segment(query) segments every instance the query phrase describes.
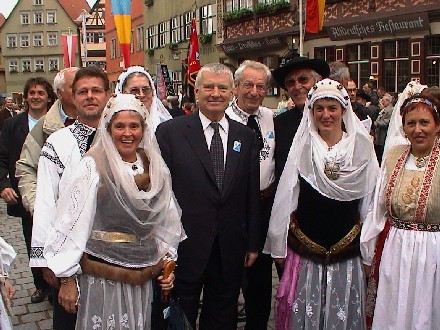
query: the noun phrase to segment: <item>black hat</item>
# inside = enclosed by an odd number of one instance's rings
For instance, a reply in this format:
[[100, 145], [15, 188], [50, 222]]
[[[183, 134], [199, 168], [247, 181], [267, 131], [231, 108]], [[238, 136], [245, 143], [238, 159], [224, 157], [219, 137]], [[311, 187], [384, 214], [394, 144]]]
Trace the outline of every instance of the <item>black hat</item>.
[[365, 102], [369, 102], [371, 101], [371, 97], [362, 89], [358, 89], [355, 96], [360, 97], [367, 101]]
[[328, 78], [330, 71], [329, 65], [324, 61], [320, 59], [310, 59], [307, 57], [302, 56], [300, 57], [294, 57], [288, 60], [283, 66], [276, 69], [272, 72], [272, 75], [277, 84], [284, 89], [287, 89], [285, 85], [285, 78], [288, 73], [294, 70], [307, 68], [311, 69], [315, 71], [324, 78]]

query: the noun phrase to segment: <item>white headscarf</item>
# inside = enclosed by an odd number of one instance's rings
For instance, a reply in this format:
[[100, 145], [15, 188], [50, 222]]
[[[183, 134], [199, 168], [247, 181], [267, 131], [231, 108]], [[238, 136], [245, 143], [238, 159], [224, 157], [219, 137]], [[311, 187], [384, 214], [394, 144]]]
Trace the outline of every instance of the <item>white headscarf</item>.
[[157, 96], [155, 85], [150, 75], [143, 67], [139, 66], [130, 66], [126, 71], [122, 72], [118, 78], [117, 83], [115, 89], [115, 94], [122, 94], [125, 80], [133, 73], [140, 73], [145, 75], [149, 81], [150, 85], [152, 89], [152, 102], [151, 106], [149, 110], [152, 124], [152, 129], [153, 135], [158, 125], [163, 122], [172, 119], [172, 117], [169, 112], [165, 107]]
[[[396, 145], [400, 145], [404, 144], [409, 145], [409, 141], [405, 138], [405, 134], [403, 130], [402, 117], [400, 113], [400, 109], [406, 99], [410, 97], [415, 94], [419, 93], [428, 86], [420, 84], [420, 82], [416, 81], [410, 81], [407, 85], [403, 91], [399, 96], [398, 101], [395, 106], [391, 117], [388, 129], [384, 147], [384, 151], [383, 155], [385, 156], [388, 150], [392, 147]], [[385, 158], [383, 156], [383, 161]]]
[[[285, 166], [277, 190], [271, 216], [267, 238], [263, 252], [270, 253], [273, 257], [284, 258], [286, 254], [287, 238], [290, 214], [297, 209], [299, 193], [299, 174], [316, 190], [322, 195], [335, 200], [346, 201], [360, 199], [371, 193], [374, 189], [379, 169], [373, 146], [368, 133], [353, 111], [347, 92], [338, 82], [330, 79], [324, 79], [314, 85], [309, 92], [305, 106], [302, 120], [293, 140]], [[330, 149], [319, 134], [313, 118], [313, 105], [315, 100], [329, 98], [337, 100], [345, 110], [342, 117], [346, 132], [341, 140]], [[324, 172], [326, 162], [339, 165], [338, 178], [331, 180]]]

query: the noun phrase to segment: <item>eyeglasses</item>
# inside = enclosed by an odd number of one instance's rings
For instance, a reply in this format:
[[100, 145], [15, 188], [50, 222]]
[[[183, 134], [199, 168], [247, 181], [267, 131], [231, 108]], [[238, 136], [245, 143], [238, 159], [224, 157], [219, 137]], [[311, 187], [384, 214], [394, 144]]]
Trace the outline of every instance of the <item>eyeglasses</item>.
[[298, 79], [290, 78], [289, 78], [285, 80], [285, 84], [287, 88], [292, 87], [294, 86], [296, 81], [300, 84], [303, 85], [307, 84], [311, 78], [310, 76], [305, 75], [301, 75], [296, 78]]
[[240, 84], [242, 85], [244, 89], [248, 90], [252, 90], [255, 86], [257, 90], [259, 92], [266, 92], [267, 88], [267, 85], [263, 84], [255, 84], [251, 82], [247, 81]]
[[141, 94], [141, 90], [144, 95], [149, 94], [152, 92], [152, 88], [148, 86], [144, 86], [140, 88], [138, 87], [133, 87], [129, 89], [129, 93], [134, 95], [138, 95]]
[[348, 88], [346, 89], [348, 93], [352, 93], [357, 91], [357, 88]]

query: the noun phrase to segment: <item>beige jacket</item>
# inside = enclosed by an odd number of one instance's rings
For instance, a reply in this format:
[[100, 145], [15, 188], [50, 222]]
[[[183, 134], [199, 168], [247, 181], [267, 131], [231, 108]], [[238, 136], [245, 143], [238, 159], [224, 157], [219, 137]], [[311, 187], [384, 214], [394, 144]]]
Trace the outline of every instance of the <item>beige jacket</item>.
[[16, 176], [18, 180], [18, 187], [22, 198], [22, 202], [25, 208], [33, 214], [36, 190], [37, 170], [41, 150], [48, 136], [58, 130], [65, 127], [60, 114], [59, 108], [61, 105], [59, 100], [57, 100], [48, 111], [46, 115], [39, 119], [39, 120], [35, 126], [27, 136], [22, 149], [20, 157], [16, 164]]

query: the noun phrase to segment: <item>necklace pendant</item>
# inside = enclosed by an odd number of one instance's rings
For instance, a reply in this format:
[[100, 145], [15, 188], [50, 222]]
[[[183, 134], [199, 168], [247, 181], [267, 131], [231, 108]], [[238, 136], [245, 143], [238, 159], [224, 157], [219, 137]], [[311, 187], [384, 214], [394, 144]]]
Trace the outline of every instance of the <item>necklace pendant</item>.
[[415, 159], [415, 164], [417, 168], [421, 168], [425, 167], [428, 159], [428, 156], [424, 156], [426, 157], [420, 157]]
[[138, 166], [135, 164], [132, 165], [132, 170], [135, 171], [138, 169]]
[[331, 180], [336, 180], [339, 178], [339, 174], [340, 168], [339, 164], [338, 164], [334, 162], [328, 162], [328, 160], [325, 164], [324, 171], [325, 175]]

